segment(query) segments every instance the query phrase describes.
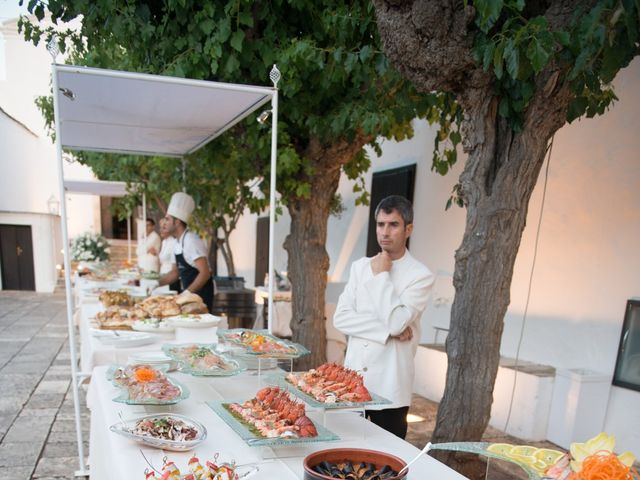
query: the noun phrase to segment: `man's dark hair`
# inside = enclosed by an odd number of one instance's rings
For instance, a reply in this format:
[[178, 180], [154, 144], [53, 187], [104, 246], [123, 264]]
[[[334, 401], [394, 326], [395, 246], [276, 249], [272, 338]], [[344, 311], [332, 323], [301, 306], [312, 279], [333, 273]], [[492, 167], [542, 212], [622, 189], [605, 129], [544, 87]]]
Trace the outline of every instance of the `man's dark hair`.
[[395, 209], [400, 214], [405, 224], [405, 226], [413, 223], [413, 208], [411, 202], [403, 196], [397, 195], [391, 195], [380, 201], [376, 208], [374, 218], [377, 219], [378, 215], [381, 210], [388, 214], [392, 213]]
[[170, 217], [174, 219], [174, 222], [178, 222], [185, 228], [187, 228], [187, 223], [176, 217], [172, 216]]
[[151, 223], [154, 227], [156, 224], [155, 219], [147, 217], [149, 218], [146, 218], [146, 222]]

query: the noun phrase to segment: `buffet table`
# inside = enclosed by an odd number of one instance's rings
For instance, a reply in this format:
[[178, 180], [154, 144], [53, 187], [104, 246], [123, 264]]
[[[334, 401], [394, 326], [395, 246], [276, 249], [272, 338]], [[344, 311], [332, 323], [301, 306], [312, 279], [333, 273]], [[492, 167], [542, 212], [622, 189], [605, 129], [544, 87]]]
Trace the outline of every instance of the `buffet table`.
[[[388, 452], [408, 461], [418, 454], [418, 449], [361, 417], [357, 412], [349, 411], [326, 412], [323, 416], [323, 411], [307, 409], [307, 414], [316, 423], [324, 423], [327, 428], [340, 437], [339, 441], [309, 444], [287, 447], [250, 447], [207, 405], [207, 401], [230, 400], [243, 400], [253, 397], [258, 389], [266, 385], [266, 376], [258, 376], [253, 372], [246, 372], [234, 377], [195, 377], [175, 372], [168, 374], [190, 389], [190, 397], [175, 405], [162, 407], [150, 406], [135, 406], [112, 402], [119, 392], [106, 378], [107, 367], [98, 367], [94, 371], [88, 393], [87, 402], [91, 412], [90, 465], [92, 480], [121, 478], [134, 479], [143, 479], [145, 469], [150, 468], [144, 457], [157, 469], [161, 470], [164, 456], [174, 461], [183, 474], [188, 472], [187, 461], [194, 454], [200, 458], [202, 464], [219, 453], [219, 462], [235, 460], [239, 465], [256, 464], [260, 470], [250, 478], [261, 479], [301, 479], [303, 475], [302, 461], [309, 453], [329, 448], [345, 447], [366, 448]], [[127, 421], [148, 414], [169, 412], [188, 416], [202, 423], [208, 430], [208, 438], [191, 453], [168, 452], [140, 445], [110, 431], [108, 427], [121, 421], [119, 414]], [[441, 480], [466, 478], [429, 456], [424, 455], [410, 467], [408, 478], [415, 480], [429, 478]]]

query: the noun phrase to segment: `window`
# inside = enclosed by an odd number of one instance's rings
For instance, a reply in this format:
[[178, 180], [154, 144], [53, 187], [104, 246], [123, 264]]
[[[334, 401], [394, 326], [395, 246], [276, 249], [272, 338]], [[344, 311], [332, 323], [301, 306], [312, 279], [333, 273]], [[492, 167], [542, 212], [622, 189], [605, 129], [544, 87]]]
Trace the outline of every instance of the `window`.
[[640, 391], [640, 300], [628, 300], [620, 342], [613, 381], [614, 385]]

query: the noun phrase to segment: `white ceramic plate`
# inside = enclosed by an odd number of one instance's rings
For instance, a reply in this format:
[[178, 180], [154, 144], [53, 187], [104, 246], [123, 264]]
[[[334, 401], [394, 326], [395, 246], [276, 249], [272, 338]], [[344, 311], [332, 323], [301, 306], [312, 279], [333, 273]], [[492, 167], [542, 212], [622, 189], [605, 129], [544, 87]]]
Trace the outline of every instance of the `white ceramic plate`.
[[133, 323], [132, 328], [133, 330], [141, 332], [154, 333], [170, 333], [175, 331], [175, 326], [167, 321], [151, 322], [138, 320]]
[[157, 340], [154, 336], [147, 333], [139, 332], [127, 332], [127, 335], [123, 335], [108, 337], [99, 337], [99, 340], [105, 345], [111, 345], [117, 348], [131, 348], [150, 344], [155, 342]]
[[217, 327], [223, 319], [222, 317], [216, 316], [209, 314], [201, 314], [199, 315], [183, 315], [166, 318], [169, 323], [175, 327], [198, 328]]

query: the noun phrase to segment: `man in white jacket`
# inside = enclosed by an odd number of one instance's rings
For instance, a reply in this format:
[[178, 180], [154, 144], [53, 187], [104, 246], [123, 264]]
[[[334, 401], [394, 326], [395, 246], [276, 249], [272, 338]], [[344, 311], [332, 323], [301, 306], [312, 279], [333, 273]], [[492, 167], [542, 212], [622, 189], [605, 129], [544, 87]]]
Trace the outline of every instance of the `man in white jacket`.
[[381, 200], [375, 211], [377, 241], [382, 251], [372, 258], [362, 258], [352, 265], [348, 282], [339, 300], [333, 321], [335, 327], [349, 337], [345, 361], [345, 366], [360, 372], [369, 390], [392, 401], [392, 405], [385, 405], [366, 411], [367, 417], [376, 424], [402, 438], [406, 436], [407, 428], [406, 418], [411, 400], [414, 372], [414, 358], [420, 336], [420, 322], [434, 278], [429, 269], [413, 257], [406, 248], [406, 243], [413, 230], [413, 211], [411, 203], [404, 197], [394, 195]]

